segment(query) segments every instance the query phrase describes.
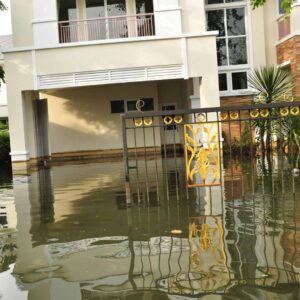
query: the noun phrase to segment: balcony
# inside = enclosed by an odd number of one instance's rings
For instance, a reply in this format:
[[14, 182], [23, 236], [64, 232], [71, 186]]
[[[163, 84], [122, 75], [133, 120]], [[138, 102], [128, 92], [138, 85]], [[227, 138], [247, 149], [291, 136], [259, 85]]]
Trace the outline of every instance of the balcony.
[[58, 22], [60, 43], [68, 43], [100, 40], [129, 38], [151, 36], [155, 35], [155, 30], [154, 13], [148, 13], [146, 14], [141, 14], [126, 16], [118, 16], [80, 20], [64, 21]]

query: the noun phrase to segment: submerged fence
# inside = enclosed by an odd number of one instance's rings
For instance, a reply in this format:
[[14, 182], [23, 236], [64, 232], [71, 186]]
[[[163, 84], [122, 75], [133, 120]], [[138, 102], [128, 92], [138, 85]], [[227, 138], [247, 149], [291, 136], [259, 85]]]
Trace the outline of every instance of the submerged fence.
[[162, 159], [166, 171], [168, 158], [173, 158], [176, 166], [179, 156], [185, 156], [185, 175], [187, 187], [221, 185], [222, 179], [222, 167], [226, 158], [238, 157], [240, 161], [251, 160], [256, 156], [269, 157], [288, 155], [291, 160], [291, 166], [299, 168], [300, 160], [299, 156], [300, 144], [300, 102], [282, 102], [278, 103], [214, 108], [176, 110], [153, 112], [139, 111], [127, 113], [121, 116], [123, 132], [124, 163], [126, 180], [130, 180], [130, 170], [135, 169], [138, 174], [139, 161], [143, 161], [147, 177], [147, 169], [150, 161], [154, 161], [157, 170], [157, 160]]

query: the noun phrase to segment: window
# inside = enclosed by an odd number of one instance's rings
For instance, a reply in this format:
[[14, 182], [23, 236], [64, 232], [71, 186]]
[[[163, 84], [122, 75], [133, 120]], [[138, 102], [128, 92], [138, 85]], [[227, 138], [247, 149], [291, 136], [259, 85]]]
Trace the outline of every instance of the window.
[[124, 104], [124, 100], [113, 100], [115, 101], [111, 101], [111, 113], [124, 113], [125, 111]]
[[232, 89], [235, 90], [239, 90], [246, 89], [248, 88], [247, 79], [247, 73], [245, 72], [235, 72], [237, 73], [232, 73]]
[[[136, 104], [137, 101], [139, 101], [135, 99], [133, 100], [115, 100], [111, 101], [111, 113], [122, 113], [132, 111], [137, 111]], [[141, 111], [153, 111], [154, 109], [154, 102], [153, 98], [143, 98], [139, 100], [143, 100], [145, 105], [141, 108]]]
[[240, 65], [248, 63], [247, 52], [246, 34], [245, 21], [245, 7], [240, 8], [220, 9], [207, 11], [207, 29], [210, 31], [218, 30], [219, 34], [217, 38], [218, 65], [221, 66]]
[[59, 21], [66, 21], [79, 19], [77, 17], [77, 15], [76, 0], [58, 0], [57, 5], [58, 11]]
[[240, 91], [247, 91], [248, 87], [247, 76], [249, 68], [247, 30], [246, 15], [247, 17], [247, 3], [243, 0], [206, 0], [207, 31], [218, 31], [219, 33], [217, 37], [217, 60], [219, 68], [219, 91], [224, 95], [235, 94]]
[[219, 76], [219, 90], [222, 91], [226, 91], [228, 90], [227, 83], [227, 77], [226, 73], [220, 73]]
[[281, 15], [285, 14], [285, 10], [282, 8], [282, 4], [283, 0], [278, 0], [278, 14]]

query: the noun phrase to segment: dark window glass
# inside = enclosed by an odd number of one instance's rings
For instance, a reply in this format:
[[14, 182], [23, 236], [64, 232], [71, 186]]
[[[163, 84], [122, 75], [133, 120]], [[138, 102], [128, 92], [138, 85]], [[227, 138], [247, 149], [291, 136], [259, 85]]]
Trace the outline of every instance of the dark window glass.
[[224, 0], [206, 0], [206, 4], [215, 4], [224, 3]]
[[248, 88], [247, 77], [247, 72], [238, 72], [236, 73], [232, 73], [232, 84], [233, 90], [237, 90], [246, 89]]
[[241, 37], [239, 38], [232, 38], [228, 39], [229, 57], [229, 59], [230, 65], [234, 65], [247, 64], [247, 52], [246, 39], [245, 37]]
[[138, 14], [153, 13], [153, 1], [145, 0], [136, 0], [136, 13]]
[[236, 2], [240, 2], [242, 0], [225, 0], [226, 3]]
[[151, 98], [143, 98], [145, 99], [140, 99], [143, 100], [145, 102], [145, 106], [142, 109], [142, 111], [153, 111], [154, 109], [154, 100]]
[[210, 31], [219, 31], [219, 36], [225, 36], [224, 14], [224, 10], [213, 10], [211, 11], [207, 11], [207, 30]]
[[61, 0], [57, 2], [58, 13], [59, 17], [59, 21], [65, 21], [72, 20], [76, 20], [77, 18], [76, 0]]
[[124, 101], [125, 100], [113, 100], [115, 101], [111, 101], [111, 113], [123, 113], [125, 112]]
[[236, 8], [232, 9], [228, 9], [227, 12], [227, 32], [228, 36], [234, 36], [241, 35], [245, 35], [245, 12], [244, 8]]
[[223, 74], [219, 74], [219, 90], [222, 91], [226, 91], [228, 89], [227, 84], [227, 77], [225, 73], [221, 73]]
[[228, 64], [226, 49], [226, 40], [224, 39], [217, 39], [217, 54], [218, 66], [223, 66]]
[[165, 105], [163, 106], [162, 107], [162, 111], [176, 110], [174, 109], [176, 109], [175, 105]]
[[283, 0], [278, 0], [278, 8], [279, 14], [285, 14], [285, 10], [282, 8], [282, 4]]

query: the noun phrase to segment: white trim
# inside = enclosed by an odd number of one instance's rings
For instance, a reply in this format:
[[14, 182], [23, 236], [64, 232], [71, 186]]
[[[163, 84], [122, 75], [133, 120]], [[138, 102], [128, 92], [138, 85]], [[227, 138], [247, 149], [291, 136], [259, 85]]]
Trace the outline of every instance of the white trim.
[[204, 31], [206, 32], [190, 33], [184, 33], [172, 36], [154, 36], [144, 37], [126, 38], [118, 39], [102, 40], [94, 41], [78, 42], [70, 43], [58, 44], [52, 47], [21, 47], [15, 48], [1, 49], [2, 53], [8, 53], [28, 51], [35, 50], [42, 50], [62, 48], [76, 47], [93, 45], [112, 44], [125, 43], [140, 42], [149, 41], [164, 40], [168, 40], [186, 38], [195, 38], [200, 37], [217, 36], [219, 31], [208, 31], [210, 32]]
[[32, 24], [47, 23], [58, 22], [58, 19], [53, 19], [53, 18], [51, 19], [40, 19], [40, 20], [38, 19], [34, 20], [31, 22]]
[[37, 90], [38, 88], [37, 70], [36, 65], [36, 51], [34, 50], [31, 51], [32, 57], [32, 70], [33, 80], [34, 90]]
[[277, 66], [279, 69], [284, 68], [291, 65], [291, 61], [289, 60], [287, 61], [285, 61]]
[[24, 161], [28, 161], [30, 159], [29, 154], [30, 153], [26, 150], [22, 151], [18, 151], [10, 152], [10, 154], [12, 162]]
[[161, 9], [161, 8], [156, 9], [154, 13], [158, 12], [162, 12], [175, 11], [180, 11], [183, 9], [180, 7], [173, 7], [169, 8], [165, 8]]
[[181, 41], [182, 58], [183, 62], [183, 75], [184, 79], [188, 79], [189, 77], [189, 60], [187, 46], [187, 40], [186, 38], [182, 38]]

